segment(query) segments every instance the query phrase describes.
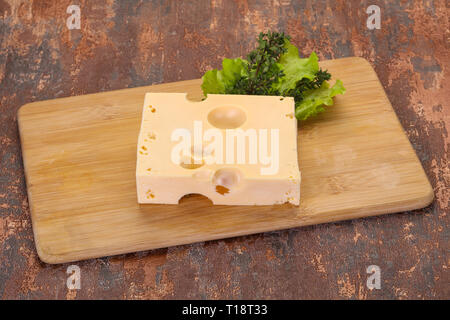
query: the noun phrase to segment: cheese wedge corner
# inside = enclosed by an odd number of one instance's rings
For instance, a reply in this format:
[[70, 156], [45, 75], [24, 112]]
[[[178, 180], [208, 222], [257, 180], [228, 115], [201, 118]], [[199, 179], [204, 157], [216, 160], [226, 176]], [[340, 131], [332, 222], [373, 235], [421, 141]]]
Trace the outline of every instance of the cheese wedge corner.
[[137, 147], [136, 179], [138, 204], [177, 204], [182, 197], [189, 194], [200, 194], [207, 197], [216, 205], [270, 205], [288, 203], [299, 206], [301, 177], [298, 165], [297, 136], [297, 121], [294, 115], [294, 100], [290, 97], [209, 94], [207, 98], [200, 102], [193, 102], [188, 100], [185, 93], [146, 93], [142, 114], [142, 118]]

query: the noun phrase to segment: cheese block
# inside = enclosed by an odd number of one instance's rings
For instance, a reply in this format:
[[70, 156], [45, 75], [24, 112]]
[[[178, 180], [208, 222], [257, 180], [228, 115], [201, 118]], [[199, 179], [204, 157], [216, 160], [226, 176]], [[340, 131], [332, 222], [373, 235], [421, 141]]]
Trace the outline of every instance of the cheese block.
[[300, 197], [300, 175], [297, 157], [297, 121], [294, 115], [294, 101], [292, 97], [232, 95], [209, 94], [207, 98], [200, 102], [189, 101], [184, 93], [152, 93], [146, 93], [143, 109], [141, 126], [138, 140], [136, 177], [138, 202], [142, 204], [177, 204], [182, 197], [189, 194], [200, 194], [207, 197], [216, 205], [268, 205], [288, 203], [299, 205]]

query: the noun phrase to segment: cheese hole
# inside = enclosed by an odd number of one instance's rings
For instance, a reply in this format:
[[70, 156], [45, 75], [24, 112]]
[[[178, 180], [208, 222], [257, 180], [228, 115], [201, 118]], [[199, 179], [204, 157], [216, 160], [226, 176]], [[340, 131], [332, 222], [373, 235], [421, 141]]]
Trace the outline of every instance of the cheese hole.
[[215, 127], [222, 129], [232, 129], [240, 127], [246, 120], [246, 116], [245, 112], [241, 109], [237, 107], [231, 106], [222, 106], [216, 108], [209, 112], [207, 118], [209, 123]]
[[188, 205], [191, 209], [193, 206], [197, 207], [212, 206], [213, 204], [211, 200], [206, 196], [198, 193], [190, 193], [179, 198], [178, 203], [181, 205]]
[[[196, 169], [201, 167], [206, 163], [202, 160], [204, 159], [201, 159], [201, 163], [195, 163], [194, 161], [194, 157], [190, 156], [182, 156], [181, 163], [180, 161], [180, 166], [185, 169], [190, 169], [188, 170]], [[197, 162], [199, 162], [199, 159], [197, 159]]]
[[216, 188], [216, 192], [222, 195], [226, 195], [224, 194], [229, 193], [229, 189], [220, 185], [217, 185]]
[[237, 186], [240, 182], [242, 174], [238, 169], [230, 168], [222, 168], [215, 172], [212, 180], [214, 185], [216, 186], [216, 192], [220, 193], [220, 194], [224, 195]]
[[205, 164], [203, 163], [198, 164], [192, 163], [182, 163], [184, 162], [180, 163], [180, 166], [185, 169], [189, 169], [190, 170], [199, 168], [203, 166]]

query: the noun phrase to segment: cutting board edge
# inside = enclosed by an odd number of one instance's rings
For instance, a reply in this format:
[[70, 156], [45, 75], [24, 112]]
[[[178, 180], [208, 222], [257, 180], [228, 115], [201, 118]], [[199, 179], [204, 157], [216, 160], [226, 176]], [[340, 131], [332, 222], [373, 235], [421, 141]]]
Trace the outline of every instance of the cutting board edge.
[[[209, 241], [240, 236], [280, 230], [310, 225], [341, 221], [356, 219], [377, 215], [381, 215], [418, 209], [428, 206], [434, 200], [434, 192], [422, 166], [422, 173], [427, 185], [424, 185], [424, 196], [413, 198], [397, 208], [393, 207], [388, 209], [380, 207], [378, 210], [373, 210], [369, 212], [365, 209], [357, 214], [350, 210], [345, 210], [346, 214], [338, 215], [331, 220], [320, 222], [314, 221], [306, 223], [293, 224], [267, 230], [254, 230], [250, 232], [239, 232], [235, 234], [224, 235], [214, 235], [210, 238], [199, 240], [180, 242], [169, 245], [150, 247], [140, 246], [143, 248], [137, 247], [135, 251], [141, 251], [150, 250], [205, 241]], [[62, 101], [75, 98], [81, 96], [69, 96], [55, 99], [31, 102], [23, 105], [18, 109], [17, 114], [25, 176], [34, 237], [37, 251], [39, 258], [44, 262], [50, 264], [57, 264], [90, 259], [106, 256], [130, 253], [130, 249], [123, 248], [119, 250], [111, 250], [111, 252], [104, 254], [81, 255], [77, 257], [68, 257], [64, 254], [50, 254], [42, 247], [38, 231], [38, 222], [35, 218], [35, 211], [32, 198], [33, 186], [29, 186], [27, 164], [26, 150], [24, 150], [22, 125], [26, 120], [26, 115], [33, 115], [28, 111], [34, 111], [35, 107], [49, 101]], [[202, 79], [191, 79], [181, 81], [144, 86], [132, 88], [127, 88], [84, 95], [82, 97], [91, 96], [107, 95], [113, 92], [117, 92], [133, 90], [140, 91], [151, 87], [153, 92], [156, 87], [173, 84], [176, 86], [191, 85], [199, 83]], [[366, 59], [359, 57], [349, 57], [335, 60], [350, 60], [359, 61], [365, 64], [372, 70], [375, 70]], [[382, 90], [386, 100], [392, 109], [392, 105], [387, 97], [386, 92]], [[406, 134], [396, 114], [397, 121], [406, 136]], [[418, 158], [416, 153], [416, 160], [421, 164]], [[411, 144], [408, 138], [409, 145], [413, 149]], [[378, 81], [378, 77], [374, 71]], [[328, 215], [324, 214], [325, 218]]]
[[[355, 209], [342, 209], [343, 214], [334, 214], [332, 219], [325, 213], [321, 216], [323, 221], [316, 220], [303, 222], [300, 220], [298, 224], [287, 224], [281, 227], [271, 228], [264, 227], [259, 230], [255, 230], [249, 233], [245, 231], [232, 234], [218, 234], [206, 239], [203, 236], [202, 239], [195, 239], [186, 242], [174, 241], [174, 243], [169, 245], [142, 246], [140, 247], [136, 246], [137, 250], [132, 252], [139, 252], [172, 247], [180, 245], [187, 245], [202, 242], [226, 239], [248, 235], [252, 235], [270, 232], [287, 230], [294, 228], [299, 228], [314, 225], [324, 224], [348, 221], [376, 216], [399, 213], [400, 212], [416, 210], [424, 208], [430, 205], [434, 199], [434, 192], [430, 185], [429, 192], [422, 197], [416, 197], [406, 201], [399, 201], [400, 203], [394, 201], [388, 204], [392, 207], [388, 210], [384, 207], [386, 204], [375, 205], [367, 210]], [[42, 247], [37, 230], [33, 223], [33, 231], [37, 253], [41, 261], [48, 264], [60, 264], [99, 258], [107, 256], [115, 256], [133, 253], [125, 248], [114, 250], [105, 254], [81, 254], [75, 258], [72, 252], [68, 258], [65, 254], [55, 254], [47, 253]], [[98, 249], [93, 250], [98, 251]]]
[[[73, 98], [84, 97], [88, 98], [89, 97], [103, 95], [108, 95], [112, 93], [118, 93], [123, 91], [134, 90], [144, 90], [144, 88], [149, 88], [151, 87], [156, 88], [159, 86], [163, 86], [172, 85], [181, 86], [186, 84], [200, 82], [202, 78], [195, 78], [191, 79], [169, 82], [165, 83], [160, 83], [150, 84], [143, 86], [124, 88], [99, 92], [83, 94], [69, 96], [51, 99], [40, 100], [26, 103], [18, 108], [17, 113], [17, 119], [19, 123], [27, 111], [37, 105], [50, 101], [55, 102], [60, 101], [69, 100]], [[338, 61], [349, 60], [360, 61], [369, 68], [376, 74], [376, 73], [369, 61], [362, 57], [352, 56], [350, 57], [344, 57], [342, 58], [319, 61], [319, 64], [328, 63], [331, 61]], [[374, 81], [373, 79], [368, 81]]]
[[[156, 88], [159, 86], [175, 85], [178, 86], [186, 85], [194, 84], [200, 80], [202, 80], [198, 78], [193, 79], [183, 80], [173, 82], [163, 83], [150, 84], [143, 86], [134, 87], [126, 88], [111, 90], [100, 92], [68, 96], [64, 97], [34, 101], [26, 103], [19, 107], [17, 111], [17, 119], [19, 123], [23, 117], [27, 115], [25, 114], [30, 111], [29, 109], [33, 108], [37, 105], [47, 102], [61, 102], [65, 100], [69, 100], [75, 98], [79, 98], [81, 97], [86, 98], [94, 96], [108, 95], [112, 93], [120, 93], [126, 91], [134, 90], [136, 91], [145, 90], [145, 88]], [[142, 102], [144, 98], [143, 96]]]

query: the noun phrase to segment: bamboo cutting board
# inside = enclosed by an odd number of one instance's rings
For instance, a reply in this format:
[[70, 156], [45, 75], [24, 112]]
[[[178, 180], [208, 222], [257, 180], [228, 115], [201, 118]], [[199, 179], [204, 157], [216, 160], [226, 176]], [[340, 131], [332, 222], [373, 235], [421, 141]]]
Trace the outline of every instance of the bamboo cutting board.
[[314, 119], [300, 124], [298, 138], [300, 170], [302, 174], [300, 207], [288, 205], [260, 206], [213, 206], [209, 200], [200, 196], [188, 196], [182, 199], [179, 205], [138, 205], [136, 198], [135, 173], [137, 140], [144, 94], [149, 91], [162, 92], [187, 92], [190, 99], [198, 100], [202, 97], [199, 79], [26, 104], [19, 110], [18, 118], [30, 208], [37, 251], [43, 262], [60, 263], [203, 241], [341, 220], [416, 209], [427, 205], [433, 200], [433, 191], [372, 67], [363, 58], [346, 58], [321, 62], [322, 68], [328, 69], [334, 77], [342, 80], [347, 90], [346, 95], [335, 97], [335, 106]]

